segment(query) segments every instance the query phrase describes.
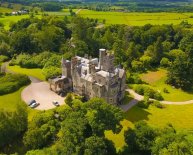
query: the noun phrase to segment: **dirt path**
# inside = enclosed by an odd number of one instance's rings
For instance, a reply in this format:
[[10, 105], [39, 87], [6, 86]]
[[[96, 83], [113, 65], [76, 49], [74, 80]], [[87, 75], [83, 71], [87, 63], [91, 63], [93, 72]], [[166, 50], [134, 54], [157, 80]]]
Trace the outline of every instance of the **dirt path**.
[[[124, 111], [126, 112], [127, 111], [137, 104], [138, 102], [144, 99], [144, 96], [137, 94], [134, 90], [130, 89], [126, 89], [126, 91], [127, 91], [132, 95], [134, 96], [134, 99], [129, 102], [129, 103], [124, 105], [120, 105], [120, 108]], [[193, 104], [193, 100], [189, 100], [187, 101], [176, 102], [168, 101], [161, 101], [159, 102], [163, 104], [178, 105]], [[155, 99], [151, 99], [149, 100], [153, 100]]]
[[[193, 104], [193, 100], [190, 100], [186, 101], [175, 102], [171, 101], [160, 101], [160, 103], [167, 104], [181, 105], [188, 104]], [[133, 95], [135, 99], [139, 100], [139, 101], [144, 99], [144, 96], [137, 94], [134, 90], [130, 89], [126, 89], [126, 91], [127, 91], [132, 95]], [[155, 99], [150, 99], [153, 100]]]
[[74, 13], [78, 14], [82, 9], [79, 9]]

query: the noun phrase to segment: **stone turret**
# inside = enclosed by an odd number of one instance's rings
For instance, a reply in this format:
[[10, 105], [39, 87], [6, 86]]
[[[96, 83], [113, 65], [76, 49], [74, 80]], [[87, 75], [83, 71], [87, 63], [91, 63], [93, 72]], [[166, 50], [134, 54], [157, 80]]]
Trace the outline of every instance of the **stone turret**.
[[104, 49], [100, 49], [99, 52], [99, 65], [100, 69], [111, 73], [114, 72], [114, 55], [110, 54], [112, 53], [106, 53], [108, 52]]
[[66, 60], [63, 58], [62, 57], [61, 64], [62, 72], [62, 76], [64, 76], [68, 78], [72, 77], [71, 76], [71, 62], [67, 60]]

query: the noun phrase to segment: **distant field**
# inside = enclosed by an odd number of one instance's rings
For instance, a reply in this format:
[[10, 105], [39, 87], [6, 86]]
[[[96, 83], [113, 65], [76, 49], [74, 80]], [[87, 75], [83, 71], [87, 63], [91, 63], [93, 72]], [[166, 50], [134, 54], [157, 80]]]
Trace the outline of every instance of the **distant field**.
[[[29, 15], [20, 15], [16, 16], [5, 16], [1, 18], [0, 19], [0, 23], [2, 23], [3, 24], [5, 29], [8, 30], [10, 26], [11, 23], [15, 23], [22, 19], [27, 18], [29, 18]], [[41, 18], [41, 15], [36, 15], [36, 17]]]
[[130, 13], [118, 12], [107, 12], [88, 10], [82, 10], [77, 14], [79, 15], [86, 18], [86, 17], [91, 18], [98, 19], [102, 22], [103, 19], [105, 19], [106, 23], [106, 25], [115, 24], [124, 24], [134, 26], [142, 26], [146, 24], [158, 25], [167, 24], [172, 24], [176, 25], [185, 20], [192, 24], [193, 24], [193, 18], [191, 18], [193, 15], [193, 13], [164, 13], [166, 12], [158, 13], [146, 13], [134, 12]]
[[[141, 74], [140, 76], [142, 80], [149, 84], [153, 87], [158, 91], [159, 91], [164, 98], [164, 100], [171, 101], [182, 101], [193, 100], [193, 91], [191, 92], [186, 92], [180, 89], [173, 88], [171, 85], [165, 84], [165, 82], [167, 78], [167, 71], [163, 69], [159, 69], [158, 71], [150, 71], [144, 74]], [[165, 87], [168, 91], [168, 93], [164, 93], [164, 89]]]
[[0, 7], [0, 13], [8, 13], [12, 12], [12, 9], [7, 8], [3, 7]]

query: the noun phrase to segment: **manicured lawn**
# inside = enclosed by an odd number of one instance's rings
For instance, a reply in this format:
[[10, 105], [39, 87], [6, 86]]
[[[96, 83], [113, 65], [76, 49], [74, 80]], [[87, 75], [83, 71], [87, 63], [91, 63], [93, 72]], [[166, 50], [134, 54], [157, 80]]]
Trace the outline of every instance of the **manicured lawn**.
[[115, 134], [111, 131], [106, 131], [105, 133], [105, 137], [106, 135], [107, 139], [112, 140], [115, 145], [116, 149], [121, 149], [125, 144], [124, 135], [124, 131], [126, 131], [129, 127], [132, 128], [134, 127], [134, 123], [138, 122], [139, 121], [145, 121], [150, 125], [154, 127], [162, 128], [166, 126], [166, 125], [170, 123], [171, 124], [178, 130], [183, 131], [181, 130], [193, 131], [193, 104], [188, 104], [190, 105], [165, 105], [165, 108], [161, 109], [154, 107], [156, 106], [151, 106], [147, 109], [143, 109], [137, 106], [135, 106], [124, 114], [126, 119], [121, 122], [121, 123], [123, 127], [122, 131], [118, 134]]
[[147, 109], [143, 109], [137, 106], [134, 107], [125, 113], [125, 116], [127, 120], [133, 123], [137, 122], [138, 121], [143, 120], [147, 122], [149, 124], [156, 127], [163, 127], [169, 123], [171, 123], [176, 129], [181, 130], [193, 130], [193, 104], [188, 104], [190, 105], [165, 105], [165, 108], [161, 109], [154, 107], [156, 106], [151, 106]]
[[[17, 106], [21, 104], [25, 105], [26, 103], [23, 102], [21, 98], [21, 93], [24, 88], [25, 87], [21, 88], [17, 91], [13, 93], [8, 94], [0, 96], [0, 109], [3, 109], [7, 111], [14, 111], [17, 107]], [[37, 112], [38, 111], [33, 109], [27, 108], [28, 112], [28, 116], [29, 122], [33, 116], [36, 115]]]
[[11, 71], [18, 73], [24, 74], [35, 77], [41, 80], [45, 80], [45, 76], [42, 74], [42, 70], [40, 69], [30, 69], [22, 68], [19, 66], [8, 66], [8, 69]]
[[86, 18], [88, 17], [90, 18], [99, 19], [99, 21], [102, 21], [104, 18], [106, 21], [106, 25], [115, 24], [123, 24], [135, 26], [142, 26], [146, 24], [158, 25], [167, 24], [173, 24], [175, 25], [180, 23], [185, 20], [189, 23], [193, 24], [193, 18], [191, 18], [189, 17], [193, 15], [193, 13], [168, 13], [164, 12], [158, 13], [146, 13], [134, 12], [130, 13], [120, 12], [106, 12], [100, 11], [86, 10], [82, 10], [77, 14], [79, 15]]
[[[141, 74], [140, 76], [142, 80], [149, 84], [161, 93], [161, 94], [164, 98], [164, 100], [171, 101], [182, 101], [193, 100], [193, 91], [191, 92], [186, 92], [180, 89], [177, 89], [167, 84], [165, 84], [165, 82], [167, 78], [167, 71], [163, 69], [159, 69], [158, 71], [150, 71], [144, 74]], [[162, 90], [164, 90], [165, 87], [167, 89], [169, 93], [166, 93]]]
[[16, 108], [18, 104], [23, 104], [21, 98], [21, 96], [20, 95], [22, 90], [24, 89], [22, 88], [17, 91], [13, 93], [0, 96], [0, 109], [10, 110], [11, 111], [16, 109], [14, 108]]

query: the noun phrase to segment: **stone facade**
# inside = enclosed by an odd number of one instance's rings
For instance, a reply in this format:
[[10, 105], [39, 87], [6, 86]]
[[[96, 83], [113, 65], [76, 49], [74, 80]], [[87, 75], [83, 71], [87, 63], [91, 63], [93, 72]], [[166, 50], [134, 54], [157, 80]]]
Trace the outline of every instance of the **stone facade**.
[[90, 58], [80, 57], [76, 56], [71, 59], [71, 62], [67, 60], [62, 59], [62, 75], [60, 78], [50, 79], [50, 83], [51, 87], [55, 86], [51, 90], [58, 91], [63, 91], [67, 92], [67, 91], [71, 90], [76, 93], [83, 96], [87, 99], [94, 98], [92, 97], [97, 97], [105, 99], [108, 103], [115, 104], [119, 104], [123, 98], [125, 94], [125, 85], [126, 75], [125, 70], [114, 66], [114, 55], [109, 53], [104, 49], [100, 49], [99, 52], [99, 59], [97, 58]]

